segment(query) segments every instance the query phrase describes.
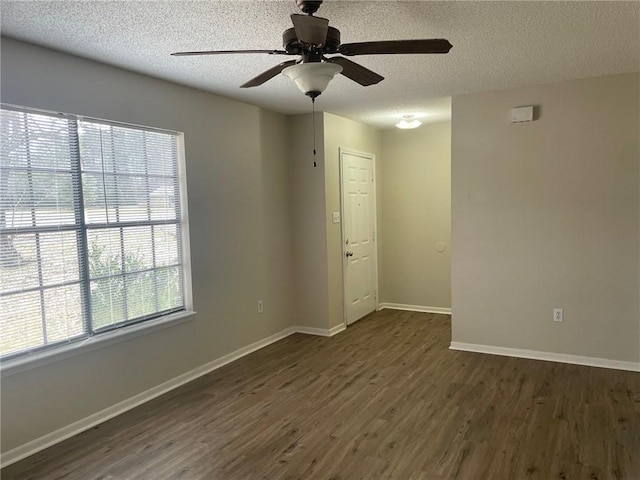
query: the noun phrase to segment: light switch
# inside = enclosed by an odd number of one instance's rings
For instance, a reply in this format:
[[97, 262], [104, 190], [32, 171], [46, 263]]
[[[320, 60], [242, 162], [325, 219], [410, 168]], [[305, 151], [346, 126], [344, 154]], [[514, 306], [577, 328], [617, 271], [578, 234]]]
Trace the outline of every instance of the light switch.
[[341, 219], [340, 212], [332, 212], [332, 224], [333, 222], [335, 224], [340, 223]]

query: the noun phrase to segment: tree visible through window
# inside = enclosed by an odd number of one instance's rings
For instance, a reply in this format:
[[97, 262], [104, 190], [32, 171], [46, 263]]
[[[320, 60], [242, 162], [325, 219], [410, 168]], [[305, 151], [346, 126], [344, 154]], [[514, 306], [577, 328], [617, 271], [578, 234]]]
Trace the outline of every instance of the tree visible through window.
[[4, 358], [64, 343], [185, 309], [177, 134], [60, 115], [52, 115], [4, 107], [1, 111], [0, 212], [0, 350]]

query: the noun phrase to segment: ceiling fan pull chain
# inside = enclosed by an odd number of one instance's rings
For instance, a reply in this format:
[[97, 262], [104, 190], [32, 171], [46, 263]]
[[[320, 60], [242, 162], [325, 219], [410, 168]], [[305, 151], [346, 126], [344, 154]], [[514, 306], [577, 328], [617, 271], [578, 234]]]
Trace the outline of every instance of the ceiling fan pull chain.
[[315, 98], [312, 97], [312, 111], [313, 133], [313, 154], [314, 158], [313, 165], [314, 168], [317, 167], [316, 158], [316, 137], [315, 116]]

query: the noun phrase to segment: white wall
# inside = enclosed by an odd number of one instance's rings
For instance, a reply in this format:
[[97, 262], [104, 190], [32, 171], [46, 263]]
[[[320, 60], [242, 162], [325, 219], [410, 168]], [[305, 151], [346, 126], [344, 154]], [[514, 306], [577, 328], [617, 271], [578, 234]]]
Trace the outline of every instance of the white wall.
[[[457, 97], [452, 101], [452, 253], [453, 341], [634, 362], [640, 361], [640, 213], [639, 187], [640, 163], [640, 75], [625, 74]], [[509, 109], [525, 105], [539, 105], [539, 118], [531, 123], [509, 124]], [[564, 323], [552, 322], [553, 307], [564, 308]]]
[[[292, 282], [290, 194], [291, 173], [289, 169], [287, 119], [283, 116], [213, 95], [12, 40], [3, 37], [1, 48], [1, 94], [2, 102], [181, 131], [185, 133], [193, 279], [194, 308], [199, 313], [193, 320], [94, 351], [2, 378], [2, 451], [5, 452], [117, 403], [231, 352], [292, 326]], [[257, 315], [256, 301], [264, 299], [264, 314]]]
[[[451, 307], [451, 122], [429, 123], [412, 130], [391, 129], [383, 131], [382, 140], [382, 167], [384, 178], [381, 203], [383, 207], [382, 224], [384, 239], [382, 258], [384, 265], [384, 282], [381, 286], [382, 302], [445, 310]], [[437, 251], [439, 242], [444, 246], [444, 251]]]

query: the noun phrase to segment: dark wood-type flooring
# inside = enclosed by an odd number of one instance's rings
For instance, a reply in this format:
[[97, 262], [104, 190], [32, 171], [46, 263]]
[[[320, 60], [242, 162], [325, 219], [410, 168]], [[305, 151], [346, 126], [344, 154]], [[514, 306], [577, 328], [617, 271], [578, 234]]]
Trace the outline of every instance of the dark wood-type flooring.
[[450, 340], [450, 324], [448, 316], [387, 310], [372, 314], [333, 338], [295, 334], [79, 435], [2, 470], [2, 479], [154, 480], [177, 479], [236, 480], [263, 479], [383, 480], [400, 479], [430, 480], [611, 479], [640, 480], [640, 374], [629, 372], [447, 350]]

